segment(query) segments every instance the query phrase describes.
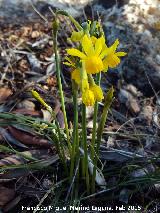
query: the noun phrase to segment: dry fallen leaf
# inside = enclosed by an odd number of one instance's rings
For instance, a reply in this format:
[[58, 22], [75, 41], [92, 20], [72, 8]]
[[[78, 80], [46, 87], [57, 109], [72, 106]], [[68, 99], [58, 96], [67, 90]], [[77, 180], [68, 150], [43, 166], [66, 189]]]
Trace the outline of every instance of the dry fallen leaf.
[[17, 109], [13, 111], [12, 112], [12, 113], [25, 115], [29, 115], [35, 117], [41, 117], [41, 112], [37, 111], [35, 111], [28, 109], [22, 108], [24, 109]]
[[[4, 166], [7, 165], [5, 166], [14, 165], [20, 165], [25, 163], [30, 160], [28, 160], [21, 156], [19, 156], [15, 154], [11, 155], [0, 160], [0, 167]], [[39, 160], [43, 159], [47, 159], [50, 156], [47, 149], [43, 149], [41, 150], [32, 150], [21, 152], [21, 154], [26, 156], [34, 158]]]
[[60, 109], [56, 116], [60, 126], [60, 128], [65, 128], [64, 117], [63, 113]]
[[0, 186], [0, 207], [2, 207], [6, 205], [7, 203], [13, 199], [15, 195], [15, 191], [12, 189], [6, 188], [8, 187]]
[[22, 36], [26, 37], [30, 35], [32, 31], [32, 28], [30, 27], [25, 27], [27, 26], [23, 27], [22, 27], [21, 31], [22, 29]]
[[0, 104], [7, 100], [7, 99], [12, 93], [12, 91], [8, 88], [3, 87], [1, 88], [0, 89]]
[[38, 136], [31, 134], [28, 133], [9, 126], [8, 128], [10, 133], [11, 133], [14, 138], [26, 145], [35, 145], [49, 148], [50, 147], [52, 146], [51, 142], [50, 144], [48, 140], [41, 138]]
[[4, 212], [8, 212], [10, 210], [14, 208], [12, 207], [14, 207], [20, 202], [21, 198], [21, 196], [18, 196], [16, 197], [8, 203], [7, 204], [4, 208], [3, 207]]

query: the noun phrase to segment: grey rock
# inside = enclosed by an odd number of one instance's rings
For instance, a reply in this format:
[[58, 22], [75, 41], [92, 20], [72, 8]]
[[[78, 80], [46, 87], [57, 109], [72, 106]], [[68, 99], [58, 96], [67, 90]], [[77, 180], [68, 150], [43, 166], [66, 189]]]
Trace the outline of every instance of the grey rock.
[[155, 59], [159, 66], [160, 64], [160, 55], [159, 54], [155, 56], [157, 57]]
[[23, 100], [23, 101], [17, 104], [17, 108], [20, 109], [34, 110], [33, 111], [35, 110], [35, 104], [29, 100]]
[[140, 112], [140, 107], [138, 102], [136, 98], [129, 92], [127, 90], [121, 89], [118, 96], [121, 103], [125, 104], [128, 109], [133, 113], [137, 113], [136, 114]]

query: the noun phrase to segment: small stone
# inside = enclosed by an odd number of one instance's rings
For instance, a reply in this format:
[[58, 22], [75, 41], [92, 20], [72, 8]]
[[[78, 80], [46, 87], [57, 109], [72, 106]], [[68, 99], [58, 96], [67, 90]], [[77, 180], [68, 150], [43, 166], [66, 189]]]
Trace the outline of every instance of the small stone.
[[144, 106], [142, 110], [141, 115], [147, 122], [148, 125], [150, 125], [153, 117], [153, 108], [149, 105], [145, 106]]
[[125, 104], [128, 109], [132, 112], [137, 114], [138, 113], [140, 112], [140, 108], [137, 100], [131, 93], [123, 89], [121, 89], [118, 96], [121, 103]]
[[140, 112], [140, 108], [138, 103], [136, 99], [135, 98], [131, 98], [128, 102], [128, 106], [131, 112], [136, 113], [134, 114], [138, 114]]
[[38, 38], [40, 35], [39, 31], [33, 31], [31, 35], [32, 38]]
[[42, 186], [46, 189], [52, 188], [51, 187], [53, 184], [50, 180], [45, 178], [42, 183]]
[[51, 39], [49, 42], [50, 47], [51, 46], [53, 46], [53, 41]]
[[156, 58], [155, 58], [158, 65], [160, 65], [160, 55], [156, 55]]
[[32, 102], [28, 100], [25, 100], [17, 104], [17, 108], [20, 109], [25, 109], [34, 111], [35, 109], [35, 104]]
[[0, 89], [0, 103], [2, 103], [7, 100], [7, 99], [11, 94], [12, 96], [12, 92], [9, 88], [3, 87], [1, 88]]
[[128, 84], [126, 88], [129, 92], [130, 92], [135, 96], [137, 96], [138, 90], [137, 92], [137, 88], [133, 85], [131, 84]]
[[89, 107], [87, 107], [86, 110], [86, 118], [91, 118], [93, 114], [94, 110], [95, 109], [91, 106]]
[[123, 89], [120, 89], [120, 91], [118, 95], [119, 99], [119, 100], [121, 103], [126, 104], [127, 101], [129, 97], [130, 93], [127, 91]]
[[[92, 129], [93, 127], [93, 121], [92, 120], [87, 123], [87, 128]], [[98, 125], [97, 124], [97, 126], [98, 126]]]
[[160, 184], [158, 183], [153, 185], [155, 186], [155, 188], [159, 194], [160, 192]]
[[147, 175], [147, 171], [146, 168], [144, 169], [138, 169], [134, 171], [131, 173], [131, 177], [136, 178], [143, 177]]

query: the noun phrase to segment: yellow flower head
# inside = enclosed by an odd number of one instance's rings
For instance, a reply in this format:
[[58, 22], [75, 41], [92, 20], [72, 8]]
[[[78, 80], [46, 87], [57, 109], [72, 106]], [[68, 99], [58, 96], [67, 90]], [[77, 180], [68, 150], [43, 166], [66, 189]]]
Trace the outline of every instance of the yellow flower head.
[[84, 34], [84, 31], [78, 31], [80, 32], [73, 31], [71, 37], [71, 41], [76, 42], [81, 41], [82, 38]]
[[95, 104], [95, 100], [93, 92], [90, 90], [88, 89], [83, 92], [82, 93], [82, 102], [87, 106], [93, 106]]
[[92, 86], [91, 84], [90, 89], [93, 93], [96, 100], [100, 102], [102, 101], [103, 98], [104, 100], [103, 92], [100, 86], [99, 86], [95, 84], [93, 85]]
[[[103, 36], [95, 41], [95, 44], [92, 43], [93, 37], [92, 39], [86, 35], [84, 35], [81, 42], [83, 51], [82, 52], [77, 49], [73, 48], [69, 49], [67, 49], [67, 53], [72, 56], [76, 56], [80, 58], [83, 62], [84, 61], [86, 72], [89, 74], [93, 74], [101, 72], [104, 68], [102, 60], [105, 55], [104, 53], [103, 55], [102, 49], [105, 43], [105, 40]], [[102, 54], [102, 58], [101, 56]]]
[[78, 69], [74, 69], [71, 73], [71, 77], [74, 81], [75, 79], [75, 82], [79, 85], [81, 82], [80, 70]]
[[107, 45], [105, 49], [107, 50], [103, 52], [107, 53], [106, 54], [106, 56], [104, 60], [103, 59], [103, 64], [106, 70], [107, 69], [110, 67], [110, 68], [114, 68], [119, 65], [120, 61], [120, 58], [118, 58], [124, 56], [128, 53], [122, 52], [116, 52], [117, 46], [119, 45], [119, 41], [117, 38], [116, 40], [111, 47], [108, 48]]

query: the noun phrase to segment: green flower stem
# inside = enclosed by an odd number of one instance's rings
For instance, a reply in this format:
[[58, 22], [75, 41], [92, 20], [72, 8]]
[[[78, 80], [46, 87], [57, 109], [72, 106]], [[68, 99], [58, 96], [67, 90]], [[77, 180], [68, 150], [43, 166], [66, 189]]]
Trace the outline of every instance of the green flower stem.
[[72, 149], [71, 162], [70, 175], [71, 180], [73, 176], [74, 166], [74, 165], [79, 157], [79, 146], [78, 129], [78, 89], [76, 84], [73, 80], [72, 82], [73, 97], [74, 113], [74, 117], [73, 134], [73, 140]]
[[83, 103], [82, 105], [82, 137], [84, 154], [83, 161], [83, 174], [85, 173], [86, 182], [87, 192], [89, 195], [90, 187], [89, 180], [88, 165], [88, 157], [87, 142], [87, 138], [86, 123], [86, 107]]
[[54, 50], [55, 56], [56, 68], [58, 83], [60, 96], [61, 98], [62, 111], [63, 111], [65, 127], [67, 138], [68, 147], [70, 156], [71, 158], [72, 150], [70, 139], [68, 125], [66, 112], [65, 107], [64, 96], [63, 92], [61, 79], [60, 72], [61, 72], [60, 69], [60, 62], [58, 53], [57, 48], [57, 40], [58, 26], [59, 28], [58, 22], [55, 16], [55, 19], [53, 23], [53, 38]]
[[98, 157], [99, 147], [100, 149], [100, 144], [102, 137], [103, 132], [105, 123], [108, 115], [108, 112], [110, 108], [112, 102], [114, 90], [112, 86], [107, 93], [105, 100], [103, 111], [102, 115], [101, 116], [101, 117], [97, 131], [97, 146], [96, 150], [97, 154]]
[[59, 125], [57, 121], [56, 121], [58, 136], [58, 138], [56, 138], [54, 137], [55, 146], [59, 156], [60, 160], [61, 160], [65, 170], [65, 173], [68, 174], [67, 166], [66, 162], [65, 158], [66, 160], [64, 150], [63, 144], [62, 146], [59, 142], [63, 141], [61, 139], [61, 135]]
[[[91, 74], [88, 74], [88, 78], [90, 85], [95, 85], [95, 82], [93, 78]], [[98, 85], [99, 85], [97, 81], [96, 82]], [[99, 75], [98, 73], [97, 77]]]
[[[95, 158], [94, 155], [95, 157], [95, 149], [96, 133], [96, 125], [97, 121], [98, 107], [98, 103], [97, 100], [94, 106], [94, 110], [93, 123], [92, 137], [91, 144], [91, 159], [94, 165]], [[96, 172], [93, 172], [91, 186], [92, 193], [96, 192], [95, 191], [95, 178]], [[99, 74], [101, 73], [97, 74], [97, 78], [96, 81], [97, 85], [100, 85], [101, 74]]]

